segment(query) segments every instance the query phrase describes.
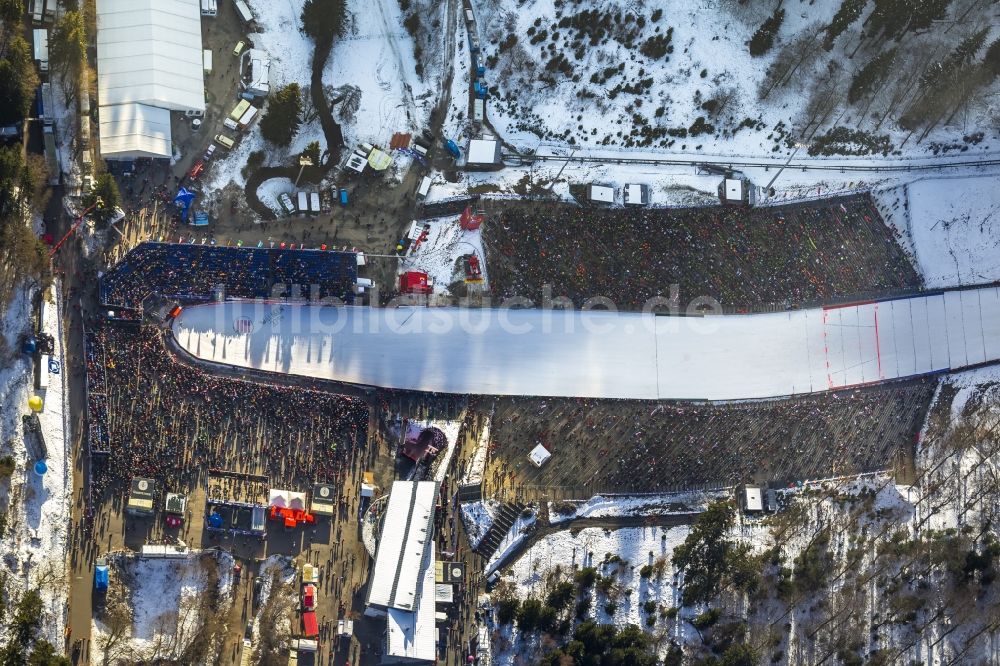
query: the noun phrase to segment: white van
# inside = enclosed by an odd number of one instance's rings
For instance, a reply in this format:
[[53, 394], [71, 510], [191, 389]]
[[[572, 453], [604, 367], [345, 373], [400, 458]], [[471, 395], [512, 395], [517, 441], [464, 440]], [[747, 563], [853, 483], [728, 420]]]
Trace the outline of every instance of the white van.
[[219, 134], [214, 137], [215, 142], [225, 149], [230, 150], [234, 147], [235, 143], [233, 139], [229, 137], [222, 134]]
[[430, 176], [424, 176], [417, 190], [416, 194], [418, 198], [426, 197], [429, 191], [431, 184], [431, 180]]

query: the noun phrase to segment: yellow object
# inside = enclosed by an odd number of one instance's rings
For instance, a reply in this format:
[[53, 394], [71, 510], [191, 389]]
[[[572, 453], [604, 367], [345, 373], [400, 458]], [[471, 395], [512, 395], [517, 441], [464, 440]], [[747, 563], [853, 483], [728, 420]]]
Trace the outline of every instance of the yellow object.
[[37, 395], [34, 395], [29, 398], [28, 403], [29, 408], [36, 412], [41, 412], [43, 408], [43, 401], [41, 397]]

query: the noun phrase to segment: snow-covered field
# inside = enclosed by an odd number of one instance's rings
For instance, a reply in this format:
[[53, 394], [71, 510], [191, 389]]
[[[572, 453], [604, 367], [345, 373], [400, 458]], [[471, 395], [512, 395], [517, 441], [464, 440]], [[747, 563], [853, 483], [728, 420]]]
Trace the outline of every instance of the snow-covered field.
[[498, 504], [495, 500], [485, 500], [487, 501], [467, 502], [460, 504], [461, 518], [466, 531], [471, 549], [476, 549], [488, 531], [493, 522]]
[[[42, 625], [42, 636], [54, 645], [62, 645], [69, 582], [67, 568], [67, 535], [72, 489], [72, 471], [67, 452], [68, 413], [66, 409], [66, 383], [62, 365], [64, 358], [60, 284], [57, 279], [51, 288], [42, 329], [54, 338], [53, 369], [59, 369], [58, 374], [42, 368], [50, 377], [47, 390], [34, 390], [33, 367], [28, 358], [20, 354], [19, 335], [29, 329], [31, 289], [19, 288], [2, 321], [3, 336], [8, 349], [14, 350], [16, 355], [8, 366], [0, 372], [0, 404], [4, 405], [0, 431], [4, 447], [2, 453], [13, 457], [16, 466], [10, 480], [0, 483], [5, 513], [5, 525], [0, 544], [0, 554], [7, 577], [6, 598], [16, 597], [28, 589], [38, 589], [44, 602], [45, 619]], [[38, 415], [47, 450], [47, 471], [41, 478], [32, 471], [36, 460], [26, 445], [22, 416], [28, 413], [28, 398], [36, 394], [44, 399], [43, 411]]]
[[[648, 527], [611, 530], [587, 527], [577, 532], [561, 531], [541, 539], [524, 552], [505, 575], [505, 580], [513, 581], [517, 595], [522, 598], [544, 598], [551, 580], [550, 576], [558, 566], [561, 573], [557, 579], [570, 579], [574, 570], [585, 567], [595, 567], [601, 575], [613, 577], [614, 584], [609, 595], [594, 591], [595, 598], [586, 616], [600, 623], [617, 625], [634, 624], [651, 633], [660, 632], [668, 622], [673, 625], [671, 633], [678, 637], [694, 638], [697, 634], [690, 625], [660, 618], [651, 626], [647, 624], [643, 605], [651, 601], [656, 605], [655, 616], [664, 608], [677, 608], [680, 604], [680, 590], [676, 584], [670, 557], [675, 547], [684, 541], [690, 531], [687, 526], [669, 528]], [[538, 658], [544, 651], [533, 653], [540, 647], [535, 639], [522, 640], [514, 626], [500, 628], [499, 645], [494, 645], [495, 664], [514, 665], [518, 655]], [[639, 571], [644, 565], [654, 565], [658, 560], [662, 562], [662, 572], [643, 579]]]
[[462, 256], [474, 253], [479, 258], [484, 280], [483, 286], [488, 289], [485, 255], [482, 247], [481, 230], [468, 231], [461, 229], [458, 215], [424, 220], [420, 223], [430, 226], [428, 237], [415, 251], [410, 251], [400, 264], [399, 272], [420, 271], [427, 273], [434, 282], [434, 294], [450, 294], [449, 285], [458, 280], [464, 280], [464, 268], [459, 260]]
[[[856, 32], [864, 16], [837, 42], [831, 54], [814, 47], [789, 83], [760, 101], [759, 91], [767, 73], [786, 45], [799, 40], [803, 52], [818, 39], [809, 36], [828, 24], [841, 3], [795, 1], [783, 4], [786, 14], [773, 48], [760, 57], [751, 57], [746, 44], [775, 5], [715, 0], [659, 0], [627, 5], [611, 0], [562, 3], [551, 0], [480, 0], [473, 3], [487, 67], [486, 82], [490, 89], [486, 117], [504, 138], [523, 150], [534, 150], [542, 140], [560, 141], [584, 147], [641, 145], [647, 134], [650, 147], [678, 152], [762, 156], [771, 155], [779, 142], [785, 155], [792, 142], [811, 139], [812, 133], [800, 136], [815, 90], [829, 84], [842, 101], [853, 72], [875, 54], [867, 46], [852, 63], [846, 54], [856, 47]], [[901, 149], [912, 154], [925, 153], [933, 141], [950, 142], [976, 130], [988, 130], [989, 105], [985, 102], [995, 82], [952, 128], [937, 128], [922, 145], [911, 140]], [[841, 103], [828, 114], [825, 128], [835, 124], [874, 131], [875, 123], [861, 113], [862, 105], [851, 106]], [[907, 133], [888, 121], [877, 130], [899, 148]], [[904, 51], [913, 61], [921, 58], [920, 39], [926, 41], [925, 51], [936, 47], [933, 36], [916, 39]], [[969, 151], [986, 150], [992, 135], [978, 145], [966, 146]], [[869, 109], [873, 113], [882, 109], [881, 99]]]
[[[131, 629], [120, 639], [112, 627], [95, 618], [92, 622], [91, 663], [103, 663], [106, 653], [112, 664], [115, 660], [162, 659], [175, 659], [181, 655], [204, 625], [203, 608], [204, 595], [208, 591], [209, 577], [206, 568], [208, 561], [202, 552], [194, 552], [183, 558], [156, 559], [137, 556], [123, 556], [114, 572], [122, 577], [121, 581], [112, 580], [112, 584], [128, 585], [127, 600], [132, 612]], [[216, 552], [219, 573], [218, 593], [222, 602], [219, 615], [227, 614], [231, 604], [233, 557], [226, 552]]]
[[[636, 496], [596, 496], [585, 502], [573, 502], [549, 503], [549, 523], [556, 524], [578, 518], [589, 518], [626, 517], [702, 512], [710, 502], [723, 497], [723, 493], [707, 493], [691, 492], [689, 493], [659, 494]], [[568, 512], [563, 509], [574, 509]]]
[[906, 187], [907, 205], [910, 217], [910, 230], [919, 268], [929, 287], [940, 287], [991, 282], [1000, 279], [1000, 177], [993, 176], [958, 178], [932, 178], [917, 180]]

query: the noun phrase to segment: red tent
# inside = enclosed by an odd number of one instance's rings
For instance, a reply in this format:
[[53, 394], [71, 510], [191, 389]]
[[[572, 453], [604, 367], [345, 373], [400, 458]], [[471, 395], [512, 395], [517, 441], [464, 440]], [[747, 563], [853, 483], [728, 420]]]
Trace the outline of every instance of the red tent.
[[317, 621], [315, 612], [313, 611], [302, 612], [303, 633], [307, 637], [315, 637], [319, 634]]
[[304, 585], [303, 598], [303, 607], [306, 609], [314, 609], [316, 605], [316, 599], [317, 593], [316, 586], [312, 584]]
[[460, 227], [464, 230], [475, 230], [479, 229], [485, 217], [481, 214], [473, 214], [471, 206], [469, 206], [462, 212], [460, 219]]
[[401, 293], [428, 294], [432, 292], [432, 287], [429, 282], [427, 273], [416, 271], [409, 271], [400, 275], [399, 284], [399, 289]]

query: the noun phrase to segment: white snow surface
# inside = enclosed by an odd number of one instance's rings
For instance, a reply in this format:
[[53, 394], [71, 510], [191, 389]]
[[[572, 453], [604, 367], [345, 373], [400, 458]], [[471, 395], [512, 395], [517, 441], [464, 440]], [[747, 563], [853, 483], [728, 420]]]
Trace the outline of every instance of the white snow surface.
[[[784, 44], [829, 23], [840, 3], [790, 2], [782, 7], [787, 11], [774, 47], [761, 57], [750, 57], [746, 43], [774, 6], [711, 0], [658, 0], [627, 6], [613, 0], [588, 0], [578, 3], [560, 3], [564, 19], [587, 9], [623, 15], [604, 27], [607, 33], [596, 42], [582, 35], [582, 47], [574, 54], [576, 29], [558, 25], [556, 3], [551, 0], [481, 0], [474, 3], [483, 59], [490, 65], [485, 76], [490, 89], [486, 115], [502, 137], [524, 150], [534, 150], [541, 139], [574, 141], [576, 146], [593, 147], [623, 145], [639, 113], [654, 128], [690, 128], [698, 116], [717, 126], [720, 122], [700, 106], [704, 101], [719, 97], [732, 99], [720, 115], [732, 118], [730, 128], [746, 118], [760, 123], [717, 138], [713, 132], [676, 139], [662, 151], [750, 156], [774, 155], [774, 129], [780, 124], [793, 137], [811, 97], [810, 89], [825, 74], [827, 61], [837, 62], [856, 45], [855, 38], [841, 38], [831, 56], [803, 66], [790, 84], [761, 101], [757, 91]], [[962, 137], [962, 127], [938, 128], [921, 144], [911, 141], [900, 148], [906, 154], [925, 154], [934, 140], [949, 141]], [[858, 117], [859, 109], [845, 105], [832, 115], [840, 125], [874, 131], [874, 121]], [[649, 58], [639, 48], [648, 38], [666, 35], [672, 28], [671, 53]], [[631, 47], [607, 35], [633, 30], [640, 17], [645, 21]], [[888, 122], [879, 129], [899, 148], [906, 133]], [[562, 55], [572, 68], [566, 72], [553, 72], [547, 63]], [[984, 128], [984, 109], [976, 108], [966, 126]], [[645, 79], [649, 84], [638, 94], [621, 89]], [[500, 46], [513, 33], [518, 42], [501, 53]], [[968, 152], [989, 150], [989, 138]], [[864, 62], [873, 55], [863, 51], [858, 57]], [[663, 15], [656, 21], [651, 20], [658, 9]]]
[[287, 193], [291, 194], [293, 190], [293, 180], [279, 177], [266, 180], [261, 183], [257, 190], [257, 195], [261, 202], [272, 210], [280, 217], [284, 217], [286, 214], [279, 204], [278, 199], [279, 195], [283, 193]]
[[910, 227], [918, 265], [929, 287], [941, 287], [992, 282], [1000, 278], [1000, 177], [995, 176], [956, 178], [931, 178], [915, 181], [907, 186], [908, 207], [910, 218]]
[[498, 503], [494, 500], [460, 503], [461, 517], [471, 548], [474, 549], [478, 547], [483, 538], [489, 530], [493, 522]]
[[[168, 659], [178, 657], [187, 647], [202, 623], [199, 607], [200, 597], [207, 590], [208, 578], [203, 565], [201, 551], [196, 551], [183, 558], [144, 558], [140, 556], [126, 556], [122, 566], [129, 572], [134, 583], [130, 591], [133, 619], [131, 634], [128, 638], [130, 649], [122, 653], [139, 655], [151, 659], [155, 656]], [[219, 563], [219, 576], [218, 590], [222, 603], [221, 613], [227, 613], [231, 602], [234, 557], [220, 550], [216, 555]], [[102, 639], [108, 634], [108, 627], [95, 618], [92, 623], [91, 656], [92, 663], [103, 663]]]
[[485, 566], [484, 575], [488, 577], [495, 571], [498, 563], [511, 551], [519, 546], [519, 545], [530, 533], [537, 520], [537, 514], [533, 511], [527, 516], [520, 514], [502, 541], [496, 551]]
[[[522, 599], [534, 597], [545, 599], [547, 575], [558, 566], [566, 577], [576, 568], [595, 566], [602, 576], [613, 576], [620, 592], [612, 616], [606, 612], [607, 599], [595, 590], [591, 593], [596, 596], [587, 617], [599, 623], [616, 625], [635, 624], [648, 633], [654, 633], [661, 629], [664, 621], [658, 618], [656, 627], [646, 626], [643, 604], [650, 600], [665, 608], [679, 607], [681, 590], [674, 582], [674, 570], [670, 561], [674, 547], [682, 543], [690, 531], [686, 525], [668, 528], [650, 527], [607, 530], [600, 528], [585, 528], [576, 532], [567, 530], [548, 535], [534, 544], [518, 558], [505, 577], [513, 581], [516, 592]], [[516, 660], [532, 654], [538, 647], [533, 640], [522, 640], [514, 626], [499, 628], [505, 649], [494, 649], [494, 663], [504, 666], [527, 662]], [[660, 558], [665, 558], [664, 575], [641, 578], [638, 571], [642, 566], [653, 563]], [[675, 637], [682, 640], [695, 640], [698, 634], [687, 622], [677, 621], [673, 630]], [[620, 557], [625, 563], [606, 563], [605, 558], [614, 555]]]
[[[330, 93], [347, 85], [358, 87], [361, 93], [358, 111], [351, 117], [342, 117], [339, 104], [333, 108], [334, 118], [342, 125], [347, 152], [363, 141], [386, 146], [394, 132], [415, 132], [425, 126], [434, 100], [434, 89], [424, 81], [433, 81], [438, 69], [428, 67], [423, 78], [416, 76], [412, 40], [403, 28], [398, 3], [393, 0], [379, 0], [373, 5], [365, 0], [349, 0], [347, 33], [336, 41], [323, 74], [323, 83], [328, 101], [338, 95]], [[244, 134], [235, 149], [216, 162], [204, 179], [204, 189], [211, 196], [231, 182], [242, 188], [246, 180], [240, 172], [251, 152], [265, 150], [265, 165], [287, 165], [313, 141], [319, 141], [322, 151], [326, 151], [326, 141], [307, 92], [310, 86], [314, 42], [300, 30], [303, 0], [276, 2], [269, 0], [248, 0], [260, 31], [250, 35], [255, 47], [268, 53], [271, 60], [270, 81], [272, 90], [296, 81], [303, 93], [304, 120], [289, 147], [274, 147], [263, 140], [258, 122]], [[409, 163], [408, 159], [395, 156], [394, 173]]]
[[488, 277], [484, 252], [483, 251], [481, 230], [468, 231], [461, 229], [458, 215], [421, 220], [421, 224], [430, 225], [428, 237], [415, 251], [409, 252], [400, 263], [399, 273], [410, 271], [423, 271], [434, 281], [434, 294], [449, 294], [448, 285], [457, 280], [464, 280], [464, 269], [458, 259], [464, 255], [474, 253], [478, 256], [484, 279], [483, 287], [488, 289]]
[[[50, 374], [48, 390], [38, 391], [34, 389], [32, 364], [20, 353], [18, 337], [28, 327], [32, 289], [18, 287], [3, 320], [3, 335], [9, 347], [18, 354], [12, 364], [0, 372], [0, 403], [4, 406], [0, 429], [3, 441], [9, 443], [11, 448], [2, 452], [12, 454], [15, 461], [15, 470], [8, 485], [4, 483], [0, 494], [11, 503], [7, 506], [6, 526], [0, 544], [0, 558], [8, 578], [7, 594], [20, 594], [29, 589], [38, 589], [44, 603], [45, 616], [40, 635], [57, 647], [62, 645], [69, 583], [67, 567], [67, 532], [72, 491], [72, 471], [67, 452], [68, 414], [65, 409], [66, 393], [60, 283], [57, 278], [53, 283], [42, 329], [53, 337], [55, 347], [52, 358], [62, 366], [58, 374]], [[47, 472], [41, 479], [32, 471], [37, 458], [30, 455], [26, 446], [21, 416], [28, 413], [27, 400], [34, 393], [44, 398], [44, 406], [39, 418], [47, 450]]]
[[553, 510], [554, 503], [549, 501], [549, 523], [556, 524], [579, 518], [630, 517], [652, 515], [664, 515], [680, 513], [691, 513], [703, 511], [711, 501], [727, 496], [727, 493], [713, 493], [687, 492], [628, 496], [595, 496], [585, 502], [572, 504], [577, 505], [573, 513], [559, 513]]

